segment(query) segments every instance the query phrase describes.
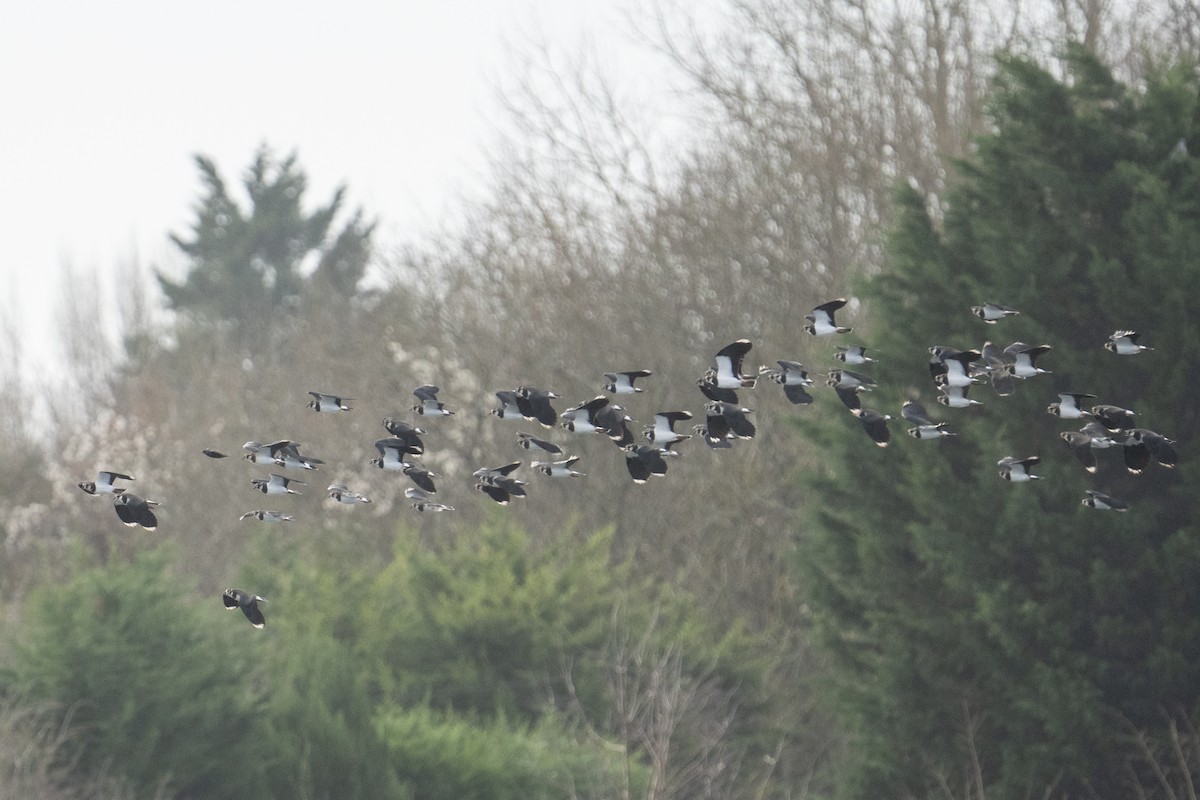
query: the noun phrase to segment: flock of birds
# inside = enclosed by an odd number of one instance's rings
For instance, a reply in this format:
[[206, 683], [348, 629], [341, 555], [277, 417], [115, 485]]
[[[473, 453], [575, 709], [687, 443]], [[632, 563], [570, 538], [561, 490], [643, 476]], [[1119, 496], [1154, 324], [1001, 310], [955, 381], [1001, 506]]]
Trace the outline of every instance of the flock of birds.
[[[760, 378], [780, 384], [788, 401], [799, 406], [814, 402], [808, 390], [815, 383], [801, 362], [782, 359], [749, 375], [741, 371], [753, 342], [741, 338], [719, 350], [697, 386], [707, 399], [702, 420], [688, 434], [675, 429], [694, 419], [690, 410], [661, 410], [641, 433], [646, 443], [639, 442], [630, 426], [634, 421], [611, 397], [643, 392], [637, 382], [653, 374], [645, 369], [604, 373], [606, 392], [559, 413], [552, 404], [560, 395], [527, 385], [494, 393], [500, 404], [489, 412], [502, 420], [534, 421], [548, 429], [605, 436], [620, 448], [631, 480], [639, 484], [666, 474], [679, 444], [696, 436], [712, 449], [730, 448], [735, 441], [756, 436], [751, 409], [739, 403], [738, 390], [754, 388]], [[1097, 472], [1096, 450], [1121, 447], [1127, 471], [1138, 475], [1154, 461], [1168, 468], [1176, 466], [1175, 442], [1160, 433], [1133, 425], [1134, 411], [1108, 404], [1089, 405], [1097, 396], [1086, 393], [1060, 393], [1047, 411], [1065, 420], [1085, 420], [1082, 429], [1059, 434], [1089, 474]], [[1036, 364], [1052, 347], [1015, 342], [1002, 349], [989, 341], [978, 350], [960, 350], [938, 345], [929, 348], [929, 370], [941, 404], [954, 409], [981, 404], [968, 395], [971, 386], [988, 381], [999, 396], [1012, 395], [1018, 381], [1049, 373]], [[425, 453], [424, 429], [396, 416], [382, 419], [389, 436], [373, 443], [379, 455], [369, 462], [383, 471], [402, 473], [413, 482], [404, 493], [418, 512], [454, 511], [453, 507], [434, 499], [437, 475], [417, 460]], [[862, 395], [877, 387], [869, 377], [844, 367], [830, 370], [826, 382], [879, 448], [889, 446], [891, 415], [862, 405]], [[118, 518], [127, 526], [157, 529], [156, 502], [129, 492], [116, 481], [133, 481], [129, 474], [102, 469], [94, 480], [77, 483], [88, 495], [110, 495]], [[246, 441], [244, 458], [255, 464], [308, 473], [319, 469], [324, 461], [301, 453], [301, 445], [289, 439], [266, 443]], [[546, 460], [531, 460], [530, 470], [551, 478], [579, 478], [579, 456], [565, 454], [560, 444], [518, 431], [516, 445]], [[494, 467], [482, 466], [472, 474], [475, 488], [502, 506], [527, 495], [527, 482], [513, 475], [524, 463], [518, 460]], [[899, 412], [912, 426], [906, 432], [917, 440], [937, 440], [955, 436], [945, 421], [935, 421], [920, 402], [909, 399]], [[850, 333], [850, 328], [837, 325], [834, 314], [848, 303], [840, 298], [816, 306], [806, 317], [805, 331], [818, 338]], [[231, 588], [222, 593], [225, 608], [242, 610], [254, 627], [263, 628], [266, 621], [259, 606], [266, 599], [252, 592]], [[252, 487], [270, 498], [298, 494], [303, 481], [273, 472], [250, 480]], [[422, 417], [447, 417], [456, 414], [438, 399], [439, 387], [427, 384], [416, 387], [413, 412]], [[1005, 456], [998, 463], [1000, 477], [1012, 482], [1034, 481], [1038, 455], [1025, 457]], [[1133, 330], [1117, 330], [1103, 346], [1117, 355], [1133, 356], [1150, 350]], [[350, 412], [352, 399], [313, 390], [307, 407], [318, 413]], [[1097, 510], [1127, 511], [1128, 502], [1089, 488], [1081, 504]], [[874, 363], [865, 346], [839, 344], [833, 357], [849, 367]], [[1019, 313], [1016, 309], [986, 302], [970, 310], [989, 326]], [[370, 498], [337, 482], [327, 488], [329, 498], [346, 505], [369, 504]], [[279, 511], [255, 509], [240, 516], [266, 522], [289, 522], [294, 516]], [[207, 448], [202, 453], [211, 458], [224, 458], [227, 454]]]

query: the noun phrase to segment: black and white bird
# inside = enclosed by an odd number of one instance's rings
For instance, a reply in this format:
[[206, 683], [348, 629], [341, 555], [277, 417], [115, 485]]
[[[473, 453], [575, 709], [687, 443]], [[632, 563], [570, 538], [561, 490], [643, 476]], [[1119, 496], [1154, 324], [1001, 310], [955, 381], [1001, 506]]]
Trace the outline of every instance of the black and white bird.
[[722, 388], [716, 385], [716, 370], [711, 368], [695, 383], [707, 399], [712, 401], [734, 403], [738, 403], [738, 397], [736, 391], [730, 388]]
[[411, 508], [424, 513], [431, 513], [456, 510], [453, 507], [433, 500], [423, 491], [416, 487], [408, 487], [405, 492], [406, 497], [411, 501]]
[[227, 588], [223, 594], [223, 604], [227, 610], [241, 609], [246, 617], [255, 628], [262, 629], [265, 624], [265, 618], [258, 604], [267, 602], [265, 598], [249, 592], [234, 588]]
[[344, 484], [331, 484], [327, 489], [329, 496], [339, 503], [348, 505], [363, 504], [368, 504], [372, 502], [370, 498], [362, 494], [351, 491]]
[[517, 432], [518, 446], [527, 450], [541, 450], [548, 453], [556, 455], [560, 455], [564, 452], [561, 447], [551, 442], [537, 438], [525, 432]]
[[809, 404], [813, 403], [813, 397], [804, 389], [813, 385], [814, 381], [809, 377], [803, 363], [782, 359], [777, 361], [778, 367], [763, 366], [759, 367], [759, 375], [781, 385], [788, 400], [794, 404]]
[[626, 414], [624, 407], [610, 403], [595, 411], [593, 423], [614, 442], [617, 446], [622, 447], [634, 441], [634, 436], [629, 426], [633, 419]]
[[608, 433], [596, 422], [596, 416], [599, 411], [609, 405], [610, 401], [606, 396], [600, 395], [563, 412], [560, 416], [562, 427], [574, 433]]
[[742, 373], [742, 367], [745, 356], [752, 348], [752, 342], [748, 339], [740, 339], [727, 345], [717, 352], [715, 356], [716, 368], [708, 374], [717, 388], [726, 389], [753, 388], [756, 384], [758, 377]]
[[1174, 441], [1154, 431], [1143, 428], [1134, 428], [1125, 432], [1126, 436], [1123, 449], [1124, 460], [1128, 471], [1132, 474], [1139, 474], [1148, 467], [1152, 459], [1167, 468], [1174, 468], [1177, 464], [1177, 453], [1174, 447]]
[[558, 416], [550, 401], [559, 398], [558, 394], [551, 391], [538, 389], [530, 386], [520, 386], [515, 391], [518, 407], [521, 412], [526, 419], [533, 420], [548, 428], [553, 428], [557, 422]]
[[308, 393], [313, 399], [305, 406], [319, 412], [342, 412], [351, 410], [351, 406], [347, 403], [352, 402], [352, 398], [345, 398], [334, 394], [314, 391], [309, 391]]
[[[424, 453], [425, 446], [421, 435], [427, 432], [423, 429], [396, 417], [386, 417], [383, 421], [383, 425], [393, 438], [389, 440], [379, 440], [393, 442], [393, 446], [399, 447], [406, 454], [419, 456]], [[378, 441], [375, 447], [379, 447]]]
[[1089, 474], [1095, 474], [1097, 470], [1097, 459], [1094, 452], [1093, 440], [1091, 436], [1081, 431], [1066, 431], [1059, 434], [1061, 438], [1084, 467]]
[[635, 444], [629, 444], [623, 448], [627, 468], [631, 477], [635, 483], [644, 484], [653, 476], [661, 476], [667, 474], [667, 464], [664, 456], [677, 456], [678, 454], [647, 445]]
[[407, 476], [419, 487], [423, 490], [429, 493], [436, 493], [436, 487], [433, 478], [440, 476], [416, 462], [406, 460], [401, 463], [401, 471]]
[[267, 495], [301, 494], [298, 490], [291, 488], [289, 484], [296, 483], [304, 486], [305, 482], [285, 477], [276, 473], [271, 473], [268, 478], [252, 478], [251, 482], [255, 489]]
[[1102, 404], [1091, 407], [1091, 413], [1097, 422], [1104, 426], [1108, 431], [1119, 431], [1133, 428], [1135, 412], [1116, 405], [1106, 404]]
[[1001, 319], [1021, 313], [1011, 307], [989, 302], [983, 304], [971, 307], [972, 313], [988, 324], [994, 324]]
[[369, 463], [385, 471], [402, 471], [406, 455], [417, 455], [421, 453], [414, 453], [412, 444], [399, 437], [378, 439], [374, 444], [379, 453], [378, 457], [370, 459]]
[[416, 387], [413, 391], [419, 402], [411, 409], [422, 416], [453, 416], [455, 412], [446, 408], [444, 403], [437, 400], [437, 395], [440, 390], [438, 386], [426, 384]]
[[104, 470], [97, 472], [97, 477], [95, 481], [81, 481], [76, 484], [81, 490], [90, 495], [109, 494], [119, 495], [125, 492], [125, 488], [113, 485], [115, 480], [120, 479], [131, 481], [135, 479], [127, 474]]
[[579, 460], [579, 456], [571, 456], [565, 459], [551, 462], [531, 461], [531, 468], [536, 471], [548, 477], [558, 478], [575, 477], [583, 477], [587, 474], [577, 471], [573, 467]]
[[1081, 504], [1086, 507], [1098, 510], [1111, 510], [1121, 512], [1129, 510], [1129, 504], [1125, 501], [1095, 490], [1085, 490], [1087, 496], [1082, 499]]
[[1121, 443], [1115, 438], [1119, 435], [1119, 431], [1111, 430], [1100, 422], [1093, 420], [1084, 425], [1079, 432], [1088, 436], [1090, 440], [1090, 446], [1094, 449], [1105, 449], [1116, 446]]
[[1030, 346], [1022, 342], [1014, 342], [1004, 349], [1005, 354], [1012, 358], [1011, 371], [1014, 377], [1024, 379], [1033, 377], [1040, 374], [1050, 374], [1050, 371], [1036, 366], [1036, 360], [1053, 348], [1047, 344], [1035, 346]]
[[1136, 331], [1128, 330], [1117, 330], [1110, 337], [1109, 341], [1104, 344], [1104, 348], [1119, 355], [1134, 355], [1154, 349], [1147, 346], [1138, 344], [1139, 335]]
[[113, 502], [116, 513], [123, 524], [129, 527], [135, 527], [139, 526], [150, 531], [156, 530], [158, 523], [156, 516], [152, 509], [159, 505], [159, 501], [149, 500], [128, 492], [123, 492], [115, 496]]
[[263, 522], [275, 523], [280, 522], [289, 522], [294, 520], [294, 516], [275, 511], [267, 510], [253, 510], [243, 514], [240, 518], [242, 520], [253, 518]]
[[694, 425], [693, 430], [694, 434], [699, 437], [712, 449], [728, 449], [732, 447], [728, 431], [726, 430], [718, 434], [714, 434], [706, 423]]
[[1041, 476], [1035, 475], [1031, 472], [1031, 468], [1040, 462], [1040, 456], [1031, 456], [1020, 460], [1011, 456], [1006, 456], [996, 463], [1000, 467], [999, 476], [1010, 482], [1026, 482], [1041, 479]]
[[664, 448], [683, 440], [691, 438], [691, 434], [678, 433], [673, 429], [676, 423], [690, 420], [694, 417], [690, 412], [683, 410], [679, 411], [664, 411], [654, 414], [654, 425], [643, 428], [643, 436], [653, 444], [659, 447]]
[[851, 411], [859, 420], [868, 435], [876, 445], [882, 448], [888, 446], [890, 439], [890, 432], [887, 426], [887, 422], [892, 419], [890, 415], [867, 408], [859, 408]]
[[[957, 388], [968, 387], [977, 381], [971, 365], [981, 358], [981, 352], [973, 350], [957, 350], [940, 346], [930, 347], [931, 356], [930, 367], [936, 385]], [[936, 366], [940, 363], [940, 369]]]
[[928, 415], [923, 405], [914, 400], [908, 400], [902, 405], [901, 416], [905, 419], [914, 423], [914, 427], [908, 429], [907, 433], [917, 439], [922, 440], [938, 439], [955, 436], [956, 434], [946, 429], [947, 423], [943, 422], [934, 422]]
[[834, 389], [838, 397], [845, 406], [852, 412], [859, 410], [862, 406], [860, 397], [861, 387], [845, 387], [834, 385]]
[[1009, 396], [1015, 393], [1016, 386], [1012, 371], [1012, 366], [1015, 360], [1007, 355], [1001, 348], [990, 341], [986, 341], [980, 350], [980, 353], [985, 365], [986, 372], [991, 382], [993, 389], [998, 396]]
[[603, 374], [607, 382], [603, 385], [604, 390], [614, 394], [630, 394], [645, 391], [640, 387], [635, 386], [635, 381], [640, 378], [648, 377], [653, 373], [649, 370], [632, 370], [620, 372], [607, 372]]
[[478, 480], [474, 488], [483, 492], [500, 505], [507, 505], [512, 497], [526, 497], [525, 482], [510, 477], [511, 473], [520, 467], [520, 461], [493, 468], [486, 467], [476, 470], [472, 475]]
[[496, 397], [501, 401], [499, 406], [490, 410], [490, 414], [500, 419], [509, 420], [525, 420], [525, 415], [520, 408], [517, 392], [509, 390], [500, 390], [495, 392]]
[[981, 402], [968, 398], [969, 387], [961, 387], [939, 386], [940, 393], [937, 398], [937, 402], [951, 408], [963, 408], [974, 406], [982, 405]]
[[806, 323], [804, 329], [813, 336], [821, 336], [848, 333], [852, 328], [838, 326], [835, 321], [834, 314], [849, 302], [844, 298], [839, 298], [817, 306], [805, 317]]
[[1094, 416], [1084, 408], [1084, 402], [1096, 398], [1094, 394], [1082, 393], [1065, 393], [1058, 393], [1059, 401], [1049, 404], [1046, 412], [1064, 419], [1079, 419]]
[[723, 438], [732, 437], [742, 439], [750, 439], [756, 435], [756, 428], [749, 418], [752, 409], [734, 404], [713, 401], [705, 405], [706, 417], [706, 423], [709, 435], [715, 438]]
[[834, 357], [837, 360], [850, 365], [860, 365], [870, 363], [874, 363], [875, 359], [866, 355], [868, 348], [860, 345], [837, 345]]
[[826, 383], [833, 388], [848, 389], [859, 391], [870, 391], [876, 388], [877, 384], [869, 377], [846, 369], [834, 369], [829, 371]]
[[309, 456], [301, 456], [299, 443], [288, 440], [282, 440], [266, 444], [261, 444], [255, 441], [248, 441], [243, 446], [243, 450], [247, 451], [244, 458], [256, 464], [264, 465], [268, 464], [290, 469], [316, 470], [320, 464], [324, 463], [321, 459]]

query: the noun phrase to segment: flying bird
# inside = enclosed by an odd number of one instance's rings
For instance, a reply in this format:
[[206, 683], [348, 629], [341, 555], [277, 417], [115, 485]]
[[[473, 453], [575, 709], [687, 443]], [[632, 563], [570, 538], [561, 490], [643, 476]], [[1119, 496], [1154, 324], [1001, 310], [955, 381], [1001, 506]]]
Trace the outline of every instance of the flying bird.
[[149, 531], [156, 530], [158, 522], [152, 509], [159, 505], [159, 501], [149, 500], [127, 492], [123, 492], [114, 496], [114, 506], [116, 513], [123, 524], [129, 527], [140, 526]]
[[868, 435], [876, 445], [882, 448], [887, 446], [890, 440], [890, 433], [887, 426], [887, 421], [892, 420], [891, 416], [868, 408], [858, 408], [852, 412], [859, 420]]
[[1133, 418], [1136, 414], [1131, 410], [1109, 404], [1102, 404], [1091, 407], [1091, 413], [1097, 422], [1104, 426], [1109, 431], [1127, 430], [1133, 427]]
[[943, 422], [939, 423], [933, 421], [928, 415], [923, 405], [914, 400], [908, 400], [902, 405], [901, 416], [905, 419], [914, 423], [914, 427], [908, 429], [907, 433], [917, 439], [922, 440], [937, 439], [956, 436], [953, 432], [946, 430], [947, 423]]
[[571, 456], [565, 459], [551, 462], [534, 461], [530, 464], [532, 469], [546, 476], [555, 478], [574, 477], [584, 477], [586, 474], [573, 469], [574, 464], [579, 461], [579, 456]]
[[1060, 433], [1060, 437], [1072, 451], [1088, 473], [1095, 474], [1097, 470], [1097, 461], [1094, 450], [1093, 438], [1088, 434], [1081, 431], [1066, 431]]
[[206, 448], [202, 450], [203, 454], [210, 458], [214, 459], [218, 459], [227, 458], [226, 454], [214, 449]]
[[712, 401], [725, 402], [737, 404], [738, 398], [735, 390], [728, 388], [722, 388], [716, 385], [716, 375], [715, 370], [709, 369], [704, 376], [697, 380], [697, 386], [705, 397]]
[[987, 340], [979, 351], [986, 366], [986, 372], [991, 382], [993, 389], [998, 396], [1009, 396], [1015, 393], [1016, 386], [1012, 370], [1015, 360], [993, 343]]
[[551, 391], [543, 390], [528, 386], [520, 386], [515, 391], [518, 408], [526, 419], [533, 420], [548, 428], [553, 428], [559, 416], [549, 401], [559, 398], [559, 395]]
[[504, 390], [500, 390], [495, 392], [496, 397], [500, 400], [500, 404], [497, 408], [491, 409], [489, 413], [501, 419], [510, 420], [521, 420], [525, 419], [525, 415], [522, 411], [518, 401], [518, 397], [516, 391]]
[[1091, 399], [1096, 399], [1096, 395], [1084, 393], [1064, 393], [1058, 393], [1059, 401], [1050, 404], [1047, 408], [1047, 412], [1063, 419], [1077, 419], [1093, 416], [1091, 412], [1084, 409], [1084, 401]]
[[634, 441], [634, 436], [629, 427], [628, 423], [633, 421], [621, 406], [610, 403], [598, 409], [593, 416], [594, 424], [614, 442], [617, 446], [622, 447]]
[[432, 472], [420, 464], [407, 460], [402, 462], [401, 467], [401, 471], [407, 476], [419, 487], [425, 491], [431, 493], [436, 493], [436, 488], [433, 478], [440, 477], [437, 473]]
[[334, 394], [314, 391], [307, 392], [313, 399], [305, 406], [317, 412], [341, 412], [351, 410], [351, 406], [347, 405], [348, 402], [352, 402], [352, 398], [344, 398]]
[[260, 521], [273, 523], [278, 522], [289, 522], [294, 520], [294, 516], [275, 511], [265, 510], [252, 510], [241, 515], [240, 519], [254, 518]]
[[968, 394], [969, 387], [961, 387], [941, 386], [939, 388], [941, 393], [937, 398], [937, 402], [948, 407], [955, 408], [964, 408], [972, 406], [983, 405], [978, 401], [969, 399]]
[[635, 381], [640, 378], [648, 377], [653, 373], [649, 370], [632, 370], [621, 372], [607, 372], [603, 374], [607, 382], [603, 388], [607, 391], [614, 394], [630, 394], [645, 391], [640, 387], [635, 386]]
[[654, 414], [654, 424], [645, 428], [642, 435], [653, 444], [661, 448], [667, 447], [672, 444], [690, 438], [690, 434], [677, 433], [674, 429], [675, 423], [691, 420], [693, 416], [689, 411], [665, 411]]
[[[930, 349], [931, 354], [930, 367], [935, 383], [939, 386], [946, 386], [956, 388], [966, 388], [977, 381], [970, 365], [981, 358], [981, 352], [973, 350], [962, 351], [936, 346]], [[934, 360], [941, 365], [939, 370]]]
[[1111, 510], [1121, 512], [1127, 511], [1130, 508], [1127, 502], [1095, 490], [1085, 490], [1087, 496], [1081, 500], [1081, 504], [1086, 507], [1099, 510]]
[[333, 499], [342, 504], [350, 505], [359, 504], [368, 504], [372, 502], [370, 498], [359, 493], [351, 491], [344, 484], [332, 484], [327, 489], [329, 496]]
[[1127, 470], [1132, 474], [1139, 474], [1147, 468], [1152, 458], [1164, 467], [1174, 468], [1178, 462], [1173, 440], [1151, 430], [1142, 428], [1133, 428], [1126, 432], [1127, 436], [1124, 442], [1123, 453]]
[[473, 477], [477, 478], [476, 489], [483, 492], [500, 505], [507, 505], [512, 497], [526, 497], [525, 482], [509, 477], [513, 471], [520, 467], [521, 462], [517, 461], [500, 467], [490, 468], [486, 467], [478, 469], [473, 473]]
[[601, 432], [608, 433], [597, 423], [596, 416], [600, 410], [609, 405], [609, 399], [601, 394], [588, 401], [581, 403], [574, 408], [566, 410], [560, 415], [562, 427], [574, 433], [592, 433]]
[[782, 385], [785, 395], [792, 404], [809, 404], [813, 403], [813, 397], [805, 391], [805, 387], [812, 386], [814, 382], [808, 375], [802, 363], [788, 360], [777, 360], [778, 367], [760, 366], [759, 374], [778, 384]]
[[971, 308], [972, 313], [988, 324], [994, 324], [1001, 319], [1019, 314], [1020, 312], [1010, 307], [994, 303], [985, 303]]
[[1016, 342], [1006, 347], [1004, 352], [1012, 358], [1011, 371], [1014, 377], [1023, 379], [1033, 377], [1039, 374], [1050, 374], [1050, 370], [1045, 370], [1036, 366], [1036, 359], [1053, 348], [1047, 344], [1036, 346], [1030, 346], [1020, 342]]
[[259, 491], [267, 495], [302, 494], [289, 486], [292, 482], [303, 485], [305, 482], [285, 477], [276, 473], [271, 473], [267, 479], [259, 478], [252, 478], [250, 483]]
[[438, 502], [433, 501], [427, 494], [417, 487], [408, 487], [405, 492], [406, 497], [411, 500], [411, 507], [419, 512], [430, 513], [455, 510], [454, 507]]
[[693, 430], [694, 434], [699, 437], [712, 449], [728, 449], [732, 447], [732, 444], [729, 440], [728, 430], [715, 435], [711, 430], [707, 423], [694, 425]]
[[727, 345], [717, 352], [715, 359], [716, 365], [715, 369], [706, 374], [717, 388], [723, 389], [754, 388], [757, 380], [756, 376], [747, 375], [742, 373], [742, 366], [745, 355], [752, 349], [752, 342], [748, 339], [740, 339]]
[[121, 479], [131, 481], [135, 479], [127, 474], [104, 470], [98, 472], [96, 481], [86, 481], [78, 482], [77, 485], [81, 490], [90, 495], [109, 494], [119, 495], [126, 491], [124, 487], [114, 486], [114, 480]]
[[635, 483], [642, 484], [646, 483], [649, 478], [656, 475], [665, 475], [667, 471], [667, 464], [664, 456], [677, 456], [678, 454], [647, 445], [635, 444], [629, 444], [623, 448], [627, 468], [631, 477]]
[[874, 363], [875, 359], [868, 356], [866, 354], [868, 348], [858, 345], [836, 345], [835, 359], [851, 365], [859, 365], [869, 363]]
[[1011, 482], [1024, 482], [1041, 479], [1041, 476], [1032, 474], [1030, 469], [1041, 461], [1038, 455], [1020, 459], [1007, 455], [996, 463], [1000, 467], [999, 476]]
[[741, 439], [753, 438], [756, 434], [756, 428], [747, 415], [752, 414], [752, 409], [732, 404], [714, 401], [706, 404], [706, 424], [710, 435], [716, 438], [725, 438], [730, 436]]
[[841, 327], [836, 324], [834, 317], [835, 312], [845, 306], [849, 300], [843, 298], [839, 298], [817, 306], [805, 317], [806, 323], [804, 329], [813, 336], [820, 336], [847, 333], [853, 329], [847, 327]]
[[246, 617], [255, 628], [262, 629], [265, 624], [265, 619], [258, 604], [267, 602], [265, 598], [249, 592], [234, 588], [224, 590], [223, 597], [223, 604], [227, 610], [241, 609]]
[[411, 409], [422, 416], [447, 416], [452, 415], [456, 412], [445, 408], [445, 404], [437, 400], [437, 395], [440, 390], [438, 386], [426, 384], [416, 387], [413, 391], [419, 402]]
[[383, 419], [383, 425], [393, 438], [377, 441], [375, 447], [379, 448], [381, 442], [389, 442], [389, 446], [396, 447], [404, 454], [420, 456], [424, 453], [425, 447], [421, 437], [426, 431], [403, 420], [393, 417], [388, 417]]
[[561, 447], [548, 441], [537, 438], [525, 432], [517, 432], [518, 447], [528, 450], [538, 449], [551, 454], [560, 455], [563, 451]]
[[1104, 348], [1119, 355], [1135, 355], [1154, 348], [1138, 344], [1139, 335], [1136, 331], [1128, 330], [1117, 330], [1110, 337], [1109, 341], [1104, 344]]

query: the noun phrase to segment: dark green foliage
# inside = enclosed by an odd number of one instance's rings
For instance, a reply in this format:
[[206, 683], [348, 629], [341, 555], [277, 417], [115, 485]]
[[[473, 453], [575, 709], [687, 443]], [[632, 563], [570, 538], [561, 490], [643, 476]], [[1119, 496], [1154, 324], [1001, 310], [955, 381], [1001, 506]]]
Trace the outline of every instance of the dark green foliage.
[[231, 627], [217, 597], [209, 604], [195, 604], [167, 573], [165, 552], [138, 555], [132, 562], [86, 571], [63, 586], [43, 587], [31, 608], [31, 624], [17, 654], [13, 678], [29, 698], [50, 701], [63, 709], [78, 749], [78, 769], [83, 775], [109, 773], [127, 779], [141, 796], [152, 796], [161, 787], [185, 797], [267, 796], [260, 763], [265, 753], [259, 740], [264, 731], [257, 714], [262, 693], [254, 691], [259, 632], [244, 624]]
[[[308, 212], [303, 205], [308, 179], [292, 155], [277, 161], [265, 147], [259, 150], [242, 180], [250, 205], [245, 209], [230, 194], [214, 163], [203, 155], [195, 157], [206, 195], [199, 201], [189, 238], [172, 234], [172, 239], [190, 261], [188, 275], [179, 283], [159, 273], [159, 282], [171, 308], [208, 322], [265, 320], [301, 297], [310, 281], [322, 292], [338, 297], [352, 297], [370, 259], [374, 223], [365, 222], [360, 210], [338, 231], [333, 224], [343, 205], [344, 189], [338, 188], [327, 205]], [[301, 269], [310, 259], [316, 263], [312, 276]]]
[[[837, 457], [827, 472], [808, 478], [822, 500], [800, 562], [818, 625], [839, 663], [835, 703], [856, 740], [843, 784], [846, 796], [921, 794], [936, 775], [957, 774], [977, 754], [983, 784], [1006, 797], [1036, 791], [1056, 780], [1067, 794], [1138, 778], [1127, 766], [1124, 720], [1139, 730], [1161, 728], [1164, 709], [1194, 713], [1200, 684], [1200, 546], [1192, 526], [1196, 480], [1187, 459], [1200, 422], [1200, 335], [1193, 300], [1200, 295], [1200, 177], [1195, 159], [1169, 156], [1179, 137], [1197, 141], [1199, 83], [1190, 67], [1162, 72], [1140, 92], [1121, 85], [1090, 55], [1072, 50], [1065, 82], [1020, 59], [1003, 60], [992, 103], [995, 134], [982, 138], [947, 201], [943, 225], [932, 222], [923, 197], [907, 187], [897, 196], [899, 223], [890, 239], [890, 268], [864, 290], [877, 336], [887, 338], [888, 359], [874, 372], [882, 388], [870, 400], [894, 415], [905, 397], [916, 396], [961, 434], [952, 442], [918, 442], [904, 437], [877, 453], [851, 419], [827, 438]], [[1102, 401], [1136, 409], [1138, 423], [1179, 440], [1182, 468], [1174, 472], [1155, 465], [1141, 476], [1126, 475], [1118, 449], [1101, 454], [1100, 473], [1088, 477], [1057, 436], [1077, 426], [1044, 412], [1059, 391], [1093, 392]], [[1040, 363], [1055, 374], [1019, 382], [1016, 395], [1002, 399], [982, 385], [971, 392], [985, 407], [962, 410], [938, 408], [926, 364], [931, 344], [978, 349], [989, 336], [1002, 347], [1016, 340], [1055, 347]], [[999, 457], [1042, 455], [1041, 482], [1011, 486], [996, 476]], [[1124, 358], [1101, 349], [1109, 334], [1124, 327], [1139, 330], [1155, 352]], [[1085, 488], [1099, 488], [1134, 504], [1127, 515], [1092, 511], [1079, 505]], [[1015, 306], [1023, 315], [986, 327], [968, 308], [986, 300]]]
[[[561, 723], [551, 718], [534, 727], [514, 726], [501, 718], [495, 720], [465, 719], [421, 708], [387, 713], [379, 723], [380, 730], [405, 781], [412, 786], [414, 797], [462, 800], [535, 800], [571, 796], [618, 797], [624, 784], [624, 751], [618, 742], [589, 739], [586, 744], [577, 743], [578, 733], [563, 729]], [[634, 765], [628, 778], [633, 796], [642, 796], [648, 777], [646, 768]]]

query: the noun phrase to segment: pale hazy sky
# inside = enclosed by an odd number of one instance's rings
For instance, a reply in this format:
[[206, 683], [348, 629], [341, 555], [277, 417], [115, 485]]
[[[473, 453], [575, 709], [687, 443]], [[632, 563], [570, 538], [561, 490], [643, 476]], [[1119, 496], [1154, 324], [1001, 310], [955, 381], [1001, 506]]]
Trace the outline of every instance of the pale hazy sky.
[[166, 234], [185, 231], [200, 190], [192, 154], [210, 154], [233, 185], [261, 142], [282, 154], [295, 150], [310, 179], [310, 200], [324, 200], [338, 183], [349, 185], [349, 206], [361, 206], [381, 221], [381, 239], [394, 241], [438, 218], [453, 193], [478, 185], [497, 114], [494, 85], [513, 62], [505, 46], [541, 38], [568, 51], [587, 38], [602, 58], [618, 62], [629, 55], [623, 15], [629, 0], [440, 0], [429, 1], [347, 0], [337, 4], [290, 0], [213, 0], [198, 2], [52, 0], [9, 4], [0, 18], [0, 314], [25, 332], [27, 359], [53, 363], [51, 332], [63, 266], [100, 277], [108, 293], [117, 263], [135, 257], [147, 265], [175, 259]]

